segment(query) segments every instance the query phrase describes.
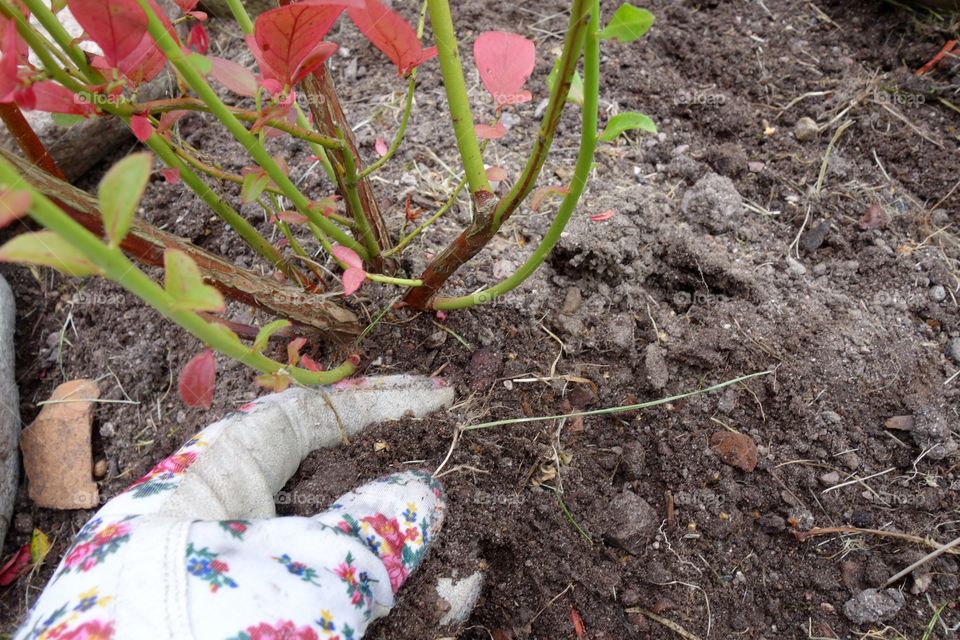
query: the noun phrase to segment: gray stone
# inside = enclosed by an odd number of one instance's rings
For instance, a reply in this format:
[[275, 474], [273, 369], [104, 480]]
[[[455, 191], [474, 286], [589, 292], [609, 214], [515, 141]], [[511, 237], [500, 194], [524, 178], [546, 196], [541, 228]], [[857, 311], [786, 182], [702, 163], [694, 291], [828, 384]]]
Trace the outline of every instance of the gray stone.
[[787, 256], [785, 260], [789, 271], [795, 275], [802, 276], [806, 274], [807, 270], [805, 266], [797, 260], [792, 257]]
[[658, 390], [665, 388], [669, 380], [669, 370], [665, 359], [663, 350], [655, 343], [651, 343], [646, 347], [645, 356], [645, 361], [646, 375], [647, 379], [654, 388]]
[[929, 289], [929, 296], [932, 301], [937, 302], [941, 302], [946, 299], [947, 293], [945, 287], [941, 285], [935, 285]]
[[874, 624], [890, 620], [895, 617], [905, 603], [905, 597], [896, 589], [867, 589], [860, 592], [844, 604], [844, 612], [847, 618], [858, 625]]
[[646, 542], [652, 538], [660, 523], [660, 515], [644, 499], [632, 491], [624, 490], [611, 501], [608, 508], [603, 528], [605, 535], [622, 546], [629, 549]]
[[690, 220], [704, 225], [713, 232], [733, 232], [742, 220], [744, 210], [742, 197], [730, 178], [709, 172], [684, 194], [681, 206], [682, 211]]
[[952, 434], [948, 408], [926, 405], [915, 413], [915, 423], [911, 435], [915, 443], [926, 455], [931, 460], [938, 461], [943, 460], [957, 453], [960, 448], [960, 440]]
[[831, 471], [821, 475], [819, 478], [820, 482], [827, 486], [834, 486], [840, 483], [840, 474], [836, 471]]
[[11, 522], [13, 506], [17, 490], [19, 474], [19, 438], [20, 428], [19, 397], [15, 379], [15, 358], [14, 339], [15, 317], [15, 299], [7, 282], [0, 275], [0, 546], [2, 544]]
[[440, 627], [463, 624], [469, 618], [475, 607], [481, 593], [484, 581], [484, 574], [478, 571], [467, 577], [456, 581], [450, 577], [440, 578], [436, 585], [436, 593], [442, 605], [446, 610], [439, 622]]
[[953, 360], [956, 364], [960, 365], [960, 338], [953, 338], [948, 341], [945, 352], [947, 356]]

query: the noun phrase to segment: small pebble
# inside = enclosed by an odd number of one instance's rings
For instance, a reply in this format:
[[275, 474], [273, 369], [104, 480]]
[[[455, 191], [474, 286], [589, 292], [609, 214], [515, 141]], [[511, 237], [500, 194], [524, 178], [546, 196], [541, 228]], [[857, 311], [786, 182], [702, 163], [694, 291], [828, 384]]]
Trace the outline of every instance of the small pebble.
[[102, 437], [107, 438], [113, 438], [116, 434], [116, 427], [112, 422], [108, 421], [103, 423], [100, 427], [99, 432]]
[[840, 483], [840, 474], [836, 471], [832, 471], [827, 473], [823, 474], [819, 477], [820, 482], [827, 486], [834, 486]]
[[960, 338], [953, 338], [948, 341], [945, 352], [947, 356], [953, 360], [956, 364], [960, 365]]
[[104, 459], [100, 459], [95, 462], [93, 470], [94, 477], [99, 479], [104, 477], [107, 475], [108, 467], [108, 462]]
[[808, 117], [802, 117], [795, 123], [794, 133], [797, 140], [802, 142], [806, 142], [815, 139], [819, 133], [819, 127], [813, 119]]
[[947, 293], [945, 287], [941, 285], [936, 285], [931, 287], [929, 291], [929, 296], [931, 300], [938, 303], [943, 301], [946, 299]]
[[806, 267], [798, 261], [792, 257], [788, 256], [785, 260], [788, 268], [790, 272], [796, 275], [801, 276], [805, 275], [807, 271]]

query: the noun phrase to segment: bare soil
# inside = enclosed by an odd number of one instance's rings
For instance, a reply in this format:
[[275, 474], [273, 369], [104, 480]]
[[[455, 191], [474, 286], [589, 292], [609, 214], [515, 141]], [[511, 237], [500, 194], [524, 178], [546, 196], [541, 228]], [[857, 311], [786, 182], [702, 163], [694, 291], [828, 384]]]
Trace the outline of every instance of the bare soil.
[[[947, 554], [894, 585], [905, 601], [887, 616], [860, 617], [854, 601], [930, 551], [918, 544], [867, 533], [830, 535], [799, 541], [799, 531], [843, 526], [900, 532], [945, 543], [960, 536], [960, 378], [960, 312], [960, 161], [960, 65], [954, 56], [922, 78], [912, 74], [958, 32], [958, 20], [914, 13], [883, 2], [764, 0], [677, 2], [650, 0], [658, 21], [646, 40], [605, 48], [604, 111], [641, 110], [656, 118], [660, 132], [603, 148], [584, 206], [547, 266], [495, 306], [451, 315], [441, 326], [430, 316], [391, 312], [364, 345], [366, 374], [436, 371], [456, 385], [460, 397], [453, 411], [425, 420], [377, 426], [349, 446], [312, 455], [286, 488], [312, 505], [377, 476], [411, 465], [439, 468], [459, 426], [501, 418], [548, 415], [657, 399], [764, 370], [772, 373], [726, 390], [632, 414], [504, 426], [463, 434], [443, 470], [451, 511], [442, 537], [419, 574], [402, 590], [397, 609], [368, 634], [374, 639], [435, 638], [440, 614], [430, 590], [437, 576], [485, 571], [483, 596], [459, 638], [575, 638], [574, 610], [590, 639], [675, 638], [677, 633], [639, 610], [653, 612], [699, 638], [946, 638], [960, 623], [957, 559]], [[114, 285], [5, 268], [19, 300], [18, 369], [25, 422], [61, 380], [96, 377], [110, 403], [97, 407], [95, 456], [109, 463], [100, 491], [108, 499], [218, 415], [260, 393], [246, 369], [222, 360], [214, 409], [186, 410], [176, 397], [175, 374], [200, 346]], [[456, 166], [435, 68], [423, 75], [408, 143], [377, 185], [392, 221], [401, 220], [407, 194], [415, 206], [433, 211], [456, 181], [445, 167]], [[538, 99], [518, 109], [509, 136], [488, 155], [515, 176], [536, 125], [535, 110], [565, 19], [561, 0], [532, 3], [465, 0], [454, 8], [465, 43], [480, 31], [505, 27], [537, 38], [543, 58], [531, 83]], [[354, 115], [363, 151], [394, 129], [402, 84], [348, 26], [335, 38], [350, 50], [336, 59], [335, 74]], [[258, 263], [189, 194], [157, 182], [144, 205], [144, 216], [250, 267]], [[500, 239], [451, 282], [450, 291], [471, 291], [516, 267], [550, 222], [547, 208], [517, 216]], [[52, 512], [34, 507], [23, 488], [4, 554], [23, 544], [34, 526], [48, 533], [58, 558], [90, 512]], [[186, 139], [230, 168], [248, 162], [222, 136], [191, 117], [181, 127]], [[415, 244], [404, 267], [414, 273], [469, 217], [462, 205]], [[2, 591], [1, 628], [11, 631], [48, 574], [42, 571]], [[749, 472], [710, 448], [717, 432], [743, 434], [756, 444], [757, 465]], [[578, 118], [569, 112], [544, 182], [561, 184], [572, 167]], [[354, 308], [370, 318], [390, 300], [369, 285]], [[330, 189], [316, 170], [303, 183], [318, 197]], [[230, 318], [256, 324], [266, 318], [232, 306]], [[885, 428], [893, 416], [911, 416], [912, 431]], [[588, 216], [613, 208], [617, 215], [599, 224]], [[476, 78], [470, 78], [477, 105], [487, 103]], [[318, 342], [315, 357], [331, 361], [335, 354]], [[309, 152], [295, 146], [281, 150], [296, 160]], [[801, 118], [813, 118], [820, 131], [807, 132]], [[295, 501], [283, 513], [311, 513]]]

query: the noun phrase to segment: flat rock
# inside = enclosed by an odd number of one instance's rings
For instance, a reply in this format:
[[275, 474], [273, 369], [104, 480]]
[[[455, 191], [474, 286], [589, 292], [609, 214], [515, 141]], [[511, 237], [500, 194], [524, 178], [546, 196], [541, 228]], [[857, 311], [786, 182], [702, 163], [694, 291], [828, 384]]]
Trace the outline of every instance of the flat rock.
[[642, 497], [629, 490], [624, 490], [609, 503], [603, 527], [605, 538], [613, 541], [626, 549], [634, 549], [639, 545], [648, 541], [653, 537], [660, 522], [660, 515]]
[[725, 463], [748, 472], [754, 471], [758, 462], [758, 452], [757, 447], [753, 439], [744, 434], [727, 431], [717, 431], [711, 436], [710, 446], [721, 458]]
[[0, 547], [2, 545], [13, 514], [13, 506], [18, 484], [19, 468], [17, 445], [20, 429], [19, 400], [15, 377], [15, 351], [14, 347], [15, 301], [12, 291], [6, 281], [0, 275]]
[[874, 624], [890, 620], [895, 617], [905, 603], [905, 597], [896, 589], [867, 589], [860, 592], [844, 604], [844, 613], [848, 619], [858, 625]]
[[92, 477], [93, 465], [91, 443], [91, 434], [94, 403], [101, 393], [95, 381], [82, 379], [68, 382], [57, 387], [33, 423], [22, 433], [20, 441], [28, 483], [29, 496], [40, 507], [59, 509], [79, 509], [96, 507], [99, 501], [97, 486]]

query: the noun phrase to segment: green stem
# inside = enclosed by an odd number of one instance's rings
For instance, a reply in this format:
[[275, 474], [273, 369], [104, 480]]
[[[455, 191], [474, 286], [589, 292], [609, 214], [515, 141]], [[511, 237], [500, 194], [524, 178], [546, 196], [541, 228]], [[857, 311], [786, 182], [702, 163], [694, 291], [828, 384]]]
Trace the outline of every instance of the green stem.
[[566, 103], [583, 46], [583, 29], [577, 29], [578, 23], [588, 17], [590, 0], [574, 0], [560, 60], [558, 66], [558, 71], [533, 149], [521, 174], [507, 195], [498, 203], [493, 215], [493, 224], [497, 227], [512, 214], [531, 193], [541, 172], [552, 145], [561, 116]]
[[226, 0], [227, 4], [235, 19], [244, 33], [245, 34], [251, 34], [254, 30], [254, 25], [241, 0]]
[[[351, 375], [355, 370], [354, 362], [348, 361], [336, 368], [325, 372], [314, 372], [286, 366], [254, 351], [217, 325], [212, 325], [194, 312], [184, 310], [173, 297], [141, 271], [118, 249], [108, 247], [39, 192], [31, 188], [32, 203], [30, 214], [37, 222], [67, 239], [110, 278], [215, 350], [261, 372], [271, 374], [285, 371], [297, 382], [306, 385], [331, 384]], [[0, 179], [7, 184], [25, 184], [22, 179], [8, 162], [0, 160]]]
[[422, 281], [413, 279], [408, 279], [386, 276], [378, 274], [366, 273], [366, 279], [383, 284], [388, 284], [409, 287], [418, 287], [423, 285]]
[[345, 232], [330, 221], [310, 208], [310, 202], [299, 190], [273, 159], [255, 135], [250, 133], [193, 66], [183, 51], [163, 26], [146, 0], [136, 0], [148, 16], [148, 29], [155, 42], [186, 83], [209, 108], [212, 114], [217, 117], [292, 203], [297, 210], [332, 238], [354, 250], [363, 258], [369, 258], [368, 251]]
[[416, 68], [411, 73], [406, 96], [404, 109], [399, 128], [390, 147], [384, 155], [361, 172], [359, 176], [361, 180], [366, 178], [383, 166], [389, 161], [399, 148], [405, 135], [412, 109], [413, 100], [416, 86]]
[[208, 186], [192, 168], [178, 156], [164, 138], [155, 132], [145, 143], [168, 167], [177, 168], [184, 183], [256, 252], [289, 277], [297, 279], [290, 265], [270, 242], [259, 233], [255, 227]]
[[[308, 145], [311, 149], [315, 157], [317, 157], [327, 176], [331, 181], [336, 181], [335, 171], [324, 147], [313, 141], [308, 140]], [[297, 126], [303, 130], [312, 132], [310, 122], [299, 105], [295, 105]]]
[[353, 211], [356, 229], [367, 248], [371, 257], [380, 256], [381, 250], [365, 213], [358, 186], [362, 178], [358, 174], [356, 159], [349, 146], [346, 144], [342, 155], [344, 176], [343, 182], [348, 212]]
[[481, 193], [492, 194], [492, 188], [488, 179], [475, 129], [474, 119], [470, 106], [457, 39], [453, 23], [448, 0], [428, 0], [429, 12], [438, 51], [438, 57], [458, 148], [462, 159], [468, 184], [475, 200], [480, 201], [488, 200], [490, 196], [480, 196]]
[[29, 11], [38, 21], [57, 44], [69, 57], [88, 81], [98, 83], [103, 81], [102, 76], [90, 67], [85, 54], [80, 47], [76, 45], [73, 38], [62, 25], [56, 16], [42, 0], [22, 0]]
[[428, 219], [406, 236], [394, 247], [383, 253], [385, 257], [389, 257], [403, 251], [407, 246], [428, 228], [434, 224], [437, 220], [448, 212], [453, 206], [466, 185], [466, 178], [464, 177], [457, 186], [453, 193], [444, 205]]
[[582, 125], [580, 149], [569, 192], [561, 204], [554, 220], [540, 244], [527, 261], [511, 276], [488, 289], [466, 296], [435, 299], [431, 307], [438, 310], [453, 310], [467, 308], [490, 301], [514, 289], [525, 281], [546, 259], [558, 242], [563, 231], [576, 209], [584, 191], [592, 168], [597, 141], [600, 65], [600, 50], [599, 27], [600, 21], [599, 0], [593, 0], [592, 22], [587, 35], [584, 50], [584, 103], [582, 109]]

